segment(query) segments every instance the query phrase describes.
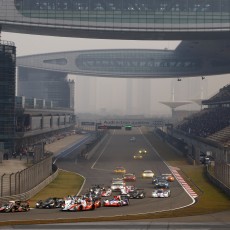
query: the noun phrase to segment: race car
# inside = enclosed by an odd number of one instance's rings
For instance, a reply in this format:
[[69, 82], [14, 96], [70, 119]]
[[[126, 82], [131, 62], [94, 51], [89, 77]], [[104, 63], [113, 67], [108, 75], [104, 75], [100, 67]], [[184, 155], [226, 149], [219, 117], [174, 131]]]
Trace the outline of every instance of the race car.
[[75, 198], [77, 199], [72, 199], [66, 200], [64, 205], [62, 207], [61, 211], [81, 211], [92, 210], [96, 210], [94, 209], [101, 206], [101, 202], [99, 200], [96, 202], [89, 198]]
[[155, 185], [158, 181], [162, 179], [162, 177], [160, 176], [154, 176], [152, 179], [152, 184], [154, 184]]
[[175, 179], [173, 175], [171, 174], [163, 174], [160, 176], [170, 182], [173, 182]]
[[120, 166], [119, 166], [114, 169], [114, 173], [120, 173], [125, 174], [126, 173], [126, 169], [124, 167]]
[[168, 198], [169, 197], [171, 192], [170, 191], [169, 189], [156, 189], [152, 191], [152, 195], [150, 195], [154, 198]]
[[152, 170], [144, 170], [142, 174], [142, 178], [153, 178], [154, 176], [154, 174]]
[[122, 181], [123, 182], [119, 181], [116, 181], [112, 183], [111, 186], [111, 190], [114, 191], [119, 191], [125, 187], [125, 183]]
[[146, 154], [147, 152], [147, 150], [145, 149], [139, 149], [138, 153], [139, 151], [139, 154]]
[[146, 194], [144, 190], [145, 189], [136, 189], [138, 188], [134, 189], [134, 190], [129, 192], [127, 195], [130, 199], [141, 199], [145, 198]]
[[134, 173], [128, 173], [124, 174], [122, 179], [126, 182], [135, 182], [136, 181], [136, 177]]
[[119, 182], [124, 183], [123, 178], [113, 178], [112, 180], [112, 184], [114, 182]]
[[109, 199], [104, 200], [102, 204], [103, 204], [104, 207], [115, 207], [128, 206], [129, 204], [129, 198], [125, 195], [126, 196], [120, 195], [116, 196], [114, 196], [114, 198], [109, 200]]
[[136, 140], [136, 138], [135, 137], [131, 137], [130, 140], [131, 142], [135, 142]]
[[98, 184], [97, 185], [93, 185], [89, 190], [90, 193], [94, 193], [95, 195], [99, 195], [101, 192], [102, 186]]
[[0, 212], [25, 212], [30, 210], [30, 207], [28, 201], [22, 201], [19, 200], [15, 201], [10, 201], [5, 203], [0, 206]]
[[121, 190], [120, 188], [120, 193], [121, 195], [125, 195], [135, 190], [135, 186], [131, 185], [128, 185], [124, 186]]
[[61, 198], [51, 197], [49, 198], [48, 198], [44, 201], [40, 200], [37, 202], [35, 207], [38, 208], [61, 208], [64, 202], [64, 199]]
[[103, 187], [101, 190], [101, 195], [102, 197], [106, 197], [111, 196], [112, 192], [112, 189], [111, 188], [107, 188]]
[[[81, 200], [86, 200], [87, 202], [92, 201], [94, 204], [96, 209], [97, 208], [101, 207], [101, 194], [95, 195], [97, 194], [91, 193], [93, 194], [89, 193], [84, 194], [82, 195]], [[79, 197], [78, 199], [75, 199], [79, 201], [80, 199]]]
[[165, 188], [169, 187], [169, 183], [166, 179], [162, 179], [161, 177], [157, 179], [156, 179], [154, 183], [153, 183], [155, 187], [161, 188], [162, 186], [162, 188], [167, 187]]
[[142, 155], [138, 153], [139, 154], [136, 154], [132, 157], [135, 159], [143, 159], [143, 155]]

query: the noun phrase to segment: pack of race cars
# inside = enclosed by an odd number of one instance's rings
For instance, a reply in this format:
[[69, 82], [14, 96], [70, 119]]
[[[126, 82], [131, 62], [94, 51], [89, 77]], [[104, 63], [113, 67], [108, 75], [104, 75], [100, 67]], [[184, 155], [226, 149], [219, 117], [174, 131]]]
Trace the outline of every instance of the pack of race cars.
[[[126, 173], [120, 178], [113, 178], [110, 186], [98, 185], [100, 184], [93, 185], [83, 194], [80, 196], [69, 196], [62, 198], [54, 197], [50, 197], [45, 200], [40, 200], [36, 202], [35, 208], [40, 209], [38, 208], [51, 209], [56, 208], [62, 211], [79, 211], [94, 210], [101, 207], [119, 207], [126, 206], [130, 205], [130, 199], [142, 199], [146, 197], [146, 193], [143, 188], [138, 188], [133, 185], [127, 184], [127, 182], [136, 182], [136, 177], [134, 173]], [[174, 178], [172, 174], [163, 174], [160, 176], [152, 176], [153, 189], [149, 197], [154, 198], [166, 198], [170, 197], [171, 193], [169, 183], [174, 181]], [[30, 207], [28, 201], [11, 201], [0, 204], [0, 212], [20, 212], [29, 211]]]

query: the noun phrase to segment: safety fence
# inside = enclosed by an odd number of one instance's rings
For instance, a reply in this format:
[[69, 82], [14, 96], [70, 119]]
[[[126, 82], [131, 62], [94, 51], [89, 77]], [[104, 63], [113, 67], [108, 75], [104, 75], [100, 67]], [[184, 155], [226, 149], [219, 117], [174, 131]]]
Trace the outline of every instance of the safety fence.
[[223, 191], [229, 195], [230, 195], [230, 165], [225, 163], [219, 163], [215, 164], [215, 167], [214, 167], [210, 165], [207, 165], [206, 170], [206, 174], [209, 179], [210, 180], [218, 187], [222, 189]]
[[52, 164], [52, 153], [46, 153], [43, 159], [37, 163], [21, 171], [15, 172], [17, 173], [5, 174], [1, 175], [0, 180], [1, 180], [0, 185], [0, 197], [11, 196], [24, 193], [30, 190], [35, 187], [43, 181], [53, 173]]

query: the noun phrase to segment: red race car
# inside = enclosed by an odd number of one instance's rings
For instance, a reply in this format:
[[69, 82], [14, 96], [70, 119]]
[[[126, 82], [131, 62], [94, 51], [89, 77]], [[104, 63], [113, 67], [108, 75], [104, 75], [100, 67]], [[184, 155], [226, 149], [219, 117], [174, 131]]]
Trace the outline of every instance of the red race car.
[[99, 208], [101, 205], [101, 201], [99, 199], [94, 201], [88, 198], [86, 199], [79, 198], [78, 200], [66, 200], [65, 203], [62, 208], [62, 211], [79, 211], [90, 210], [94, 210], [95, 208]]
[[114, 196], [114, 198], [109, 200], [109, 199], [103, 201], [103, 206], [106, 207], [118, 207], [125, 206], [129, 205], [129, 198], [127, 196], [119, 195], [118, 196]]
[[102, 197], [106, 197], [111, 196], [112, 192], [112, 189], [110, 188], [105, 188], [105, 187], [101, 189], [101, 195]]
[[131, 173], [127, 173], [125, 174], [124, 174], [122, 179], [126, 182], [135, 182], [136, 181], [136, 177], [135, 174]]

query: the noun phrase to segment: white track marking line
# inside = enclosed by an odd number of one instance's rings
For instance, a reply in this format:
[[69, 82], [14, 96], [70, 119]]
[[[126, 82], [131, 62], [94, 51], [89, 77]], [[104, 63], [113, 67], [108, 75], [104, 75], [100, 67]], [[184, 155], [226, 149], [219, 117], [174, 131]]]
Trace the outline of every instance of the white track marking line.
[[[91, 167], [91, 169], [94, 169], [94, 165], [95, 166], [97, 162], [100, 158], [109, 144], [112, 138], [112, 136], [111, 136], [103, 149], [101, 153]], [[113, 134], [114, 136], [115, 131], [114, 129]]]

